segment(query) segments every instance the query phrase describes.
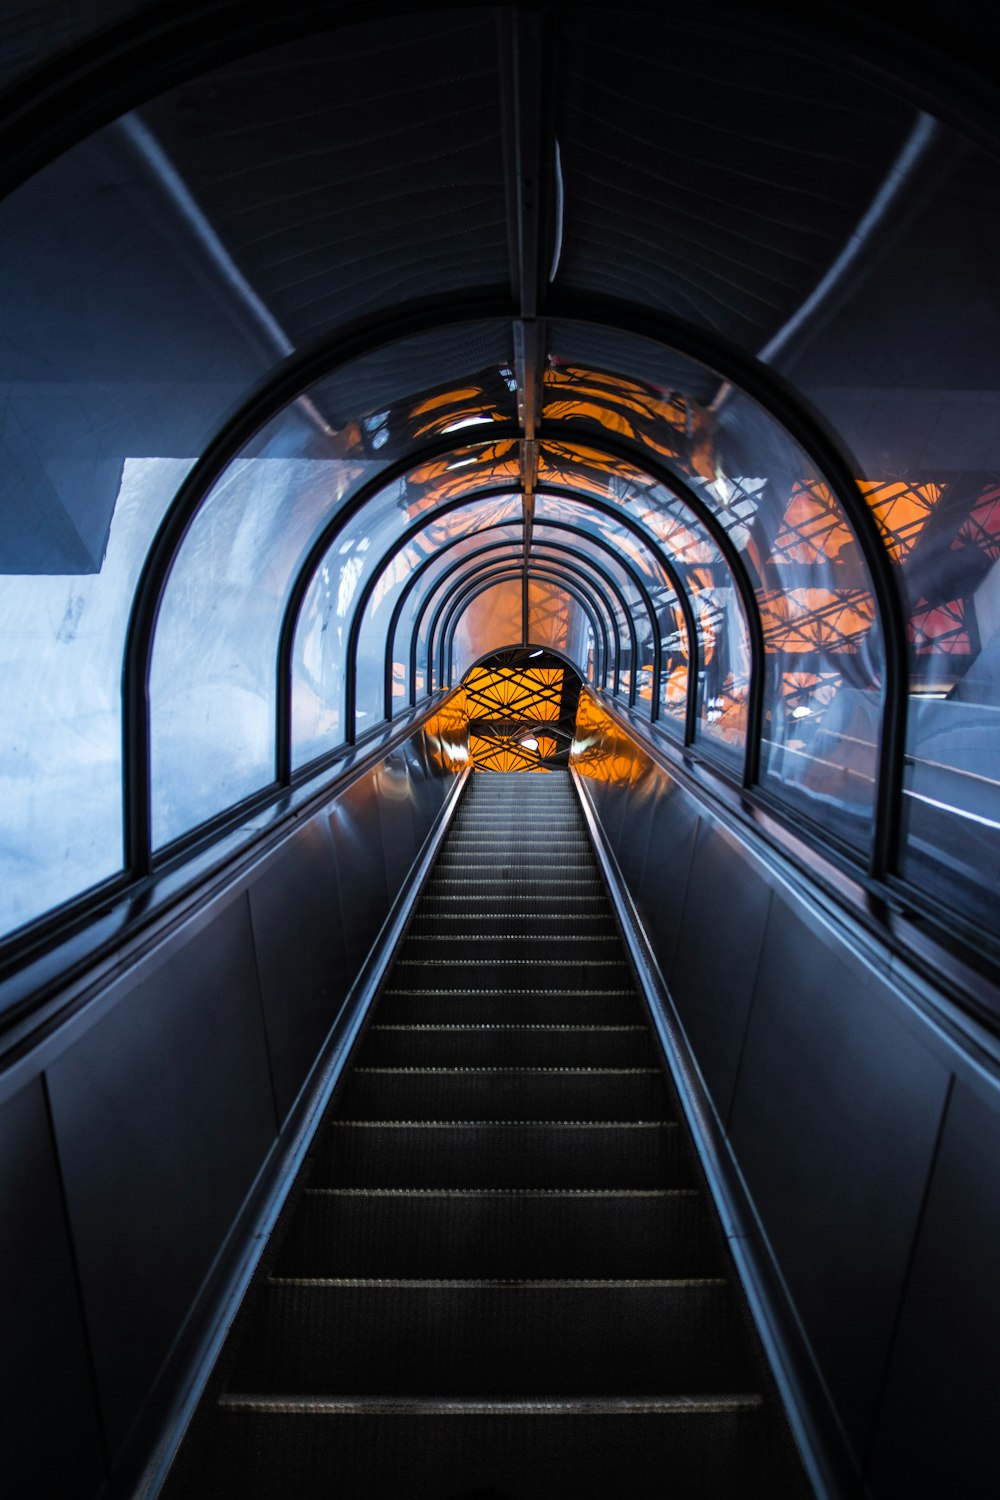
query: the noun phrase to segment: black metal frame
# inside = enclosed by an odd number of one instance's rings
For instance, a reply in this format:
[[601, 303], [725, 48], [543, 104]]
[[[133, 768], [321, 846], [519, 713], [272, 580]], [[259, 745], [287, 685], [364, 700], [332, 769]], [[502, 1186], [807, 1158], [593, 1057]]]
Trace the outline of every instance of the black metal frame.
[[[610, 610], [605, 614], [601, 611], [608, 608], [602, 599], [598, 606], [585, 592], [582, 584], [571, 584], [567, 582], [564, 586], [584, 611], [594, 636], [595, 646], [595, 678], [600, 677], [606, 688], [610, 671], [614, 670], [616, 685], [620, 675], [620, 639], [614, 627]], [[434, 676], [443, 679], [446, 668], [446, 649], [449, 626], [465, 608], [473, 600], [457, 594], [463, 585], [478, 581], [466, 573], [463, 578], [455, 580], [436, 608], [428, 629], [427, 645], [428, 677], [432, 685]], [[540, 576], [561, 585], [564, 581], [556, 571], [543, 567], [536, 570]], [[507, 579], [498, 575], [490, 578], [488, 586]], [[437, 672], [434, 667], [435, 645], [437, 640]], [[598, 673], [597, 651], [601, 647], [600, 668]], [[477, 570], [477, 580], [482, 578], [482, 570]], [[523, 583], [523, 558], [520, 575]], [[441, 636], [437, 634], [439, 622], [441, 626]], [[430, 685], [430, 691], [441, 691]], [[614, 640], [614, 653], [610, 647]], [[477, 594], [485, 591], [485, 586]]]
[[[487, 591], [498, 583], [523, 576], [523, 563], [513, 572], [503, 570], [485, 577], [459, 579], [453, 586], [446, 600], [447, 612], [441, 622], [441, 633], [438, 640], [439, 672], [443, 678], [446, 668], [445, 649], [450, 639], [450, 628], [479, 594]], [[532, 574], [550, 579], [574, 598], [586, 616], [597, 640], [598, 625], [604, 640], [604, 651], [608, 654], [608, 637], [603, 617], [578, 584], [568, 582], [558, 571], [532, 565]], [[429, 633], [428, 644], [428, 658], [433, 655], [437, 625], [435, 620]]]
[[[425, 613], [430, 601], [436, 593], [440, 584], [445, 581], [446, 574], [444, 578], [436, 580], [421, 603], [414, 620], [410, 636], [408, 669], [410, 706], [419, 701], [416, 694], [417, 669], [419, 652], [420, 630]], [[521, 540], [516, 540], [507, 544], [520, 548], [522, 544]], [[510, 525], [518, 525], [517, 521]]]
[[[685, 719], [684, 744], [690, 744], [695, 740], [698, 709], [697, 685], [700, 669], [700, 643], [699, 630], [689, 594], [676, 567], [664, 554], [654, 533], [633, 517], [627, 510], [584, 492], [575, 491], [567, 487], [545, 483], [541, 494], [565, 499], [603, 515], [634, 537], [649, 551], [651, 560], [663, 574], [678, 603], [685, 621], [690, 679], [693, 685], [689, 693]], [[413, 577], [406, 582], [390, 623], [387, 640], [392, 644], [405, 597], [417, 578]], [[410, 706], [416, 703], [414, 692], [416, 652], [416, 632], [411, 647], [410, 679], [411, 687]], [[501, 486], [469, 492], [469, 498], [494, 496], [509, 492]], [[600, 535], [584, 531], [589, 541], [608, 546]], [[387, 676], [386, 699], [388, 704], [391, 694], [391, 684]], [[627, 558], [614, 554], [620, 565], [626, 566]], [[543, 523], [548, 526], [570, 525], [549, 520]]]
[[[475, 298], [465, 303], [451, 301], [446, 316], [426, 305], [418, 312], [403, 312], [372, 328], [327, 341], [304, 355], [292, 357], [224, 427], [186, 479], [163, 520], [139, 578], [126, 640], [123, 691], [123, 723], [127, 869], [142, 874], [151, 867], [149, 787], [149, 669], [156, 619], [173, 560], [202, 501], [228, 463], [260, 428], [313, 382], [369, 352], [434, 328], [503, 319], [496, 301]], [[698, 517], [728, 564], [743, 603], [751, 645], [751, 671], [744, 786], [756, 781], [763, 688], [763, 641], [751, 586], [739, 555], [724, 528], [696, 493], [640, 445], [564, 422], [541, 427], [538, 437], [570, 447], [582, 444], [615, 457], [655, 479]], [[664, 319], [635, 318], [635, 309], [616, 307], [619, 324], [595, 316], [601, 306], [590, 299], [582, 306], [552, 308], [550, 314], [566, 321], [594, 321], [665, 345], [665, 323], [673, 335], [672, 349], [703, 359], [710, 352], [718, 355], [718, 344], [689, 328]], [[486, 445], [484, 440], [457, 445], [451, 436], [416, 450], [376, 477], [384, 485], [427, 458]], [[886, 571], [892, 568], [866, 503], [849, 475], [845, 486], [842, 471], [833, 492], [846, 488], [856, 497], [847, 518], [859, 507], [875, 537]], [[289, 722], [279, 719], [278, 781], [290, 781]], [[338, 511], [334, 522], [344, 523], [380, 486], [374, 478]], [[815, 448], [833, 448], [796, 404], [798, 440], [804, 430]], [[520, 428], [497, 422], [490, 431], [489, 443], [519, 440]], [[333, 522], [302, 564], [303, 572], [317, 566], [321, 539], [331, 545]], [[279, 677], [279, 714], [284, 714], [288, 699]], [[906, 695], [887, 691], [887, 710]], [[722, 376], [729, 379], [730, 363], [716, 359]], [[810, 452], [824, 480], [830, 478], [823, 463]], [[756, 369], [755, 363], [740, 355], [740, 362]], [[889, 755], [883, 738], [883, 761]], [[874, 592], [881, 612], [880, 591]]]
[[[149, 746], [149, 672], [155, 627], [165, 585], [178, 550], [200, 506], [228, 464], [265, 423], [303, 392], [303, 386], [330, 374], [343, 365], [394, 342], [436, 328], [502, 318], [501, 306], [491, 297], [449, 302], [447, 314], [437, 305], [404, 310], [372, 327], [355, 329], [289, 359], [222, 428], [187, 477], [164, 518], [145, 561], [135, 595], [127, 631], [123, 665], [123, 777], [125, 852], [124, 882], [148, 873], [152, 867]], [[585, 440], [590, 447], [619, 454], [629, 464], [663, 483], [682, 503], [699, 497], [683, 493], [675, 475], [659, 471], [660, 466], [641, 448], [587, 432]], [[375, 490], [431, 454], [464, 451], [484, 443], [456, 445], [452, 439], [424, 446], [388, 469], [356, 493], [335, 519], [346, 521]], [[278, 784], [291, 785], [289, 720], [279, 718]], [[723, 530], [712, 525], [711, 513], [698, 504], [692, 507], [716, 539], [727, 562], [735, 555]], [[553, 428], [551, 424], [544, 434], [569, 447], [582, 440], [580, 430], [570, 425]], [[753, 657], [762, 658], [757, 618], [755, 609], [746, 613]], [[490, 443], [518, 438], [518, 429], [498, 422], [490, 433]], [[279, 690], [279, 715], [284, 713], [289, 698]], [[318, 542], [301, 568], [307, 574], [311, 558], [320, 550]], [[757, 737], [748, 732], [748, 748], [756, 754]], [[760, 693], [760, 672], [751, 671], [751, 691], [756, 680]], [[734, 578], [738, 581], [743, 573], [737, 556]], [[745, 781], [753, 771], [748, 752]], [[685, 590], [678, 588], [678, 598], [687, 603]], [[229, 812], [237, 818], [240, 804]], [[648, 321], [641, 336], [649, 337]]]
[[[455, 581], [450, 574], [437, 581], [421, 604], [414, 621], [410, 662], [416, 662], [423, 618], [442, 585], [447, 585], [434, 605], [427, 631], [425, 688], [432, 692], [434, 677], [442, 678], [444, 674], [444, 656], [439, 656], [437, 673], [434, 668], [434, 643], [438, 624], [454, 589], [462, 580]], [[605, 617], [598, 611], [597, 620], [601, 628], [600, 638], [595, 625], [595, 653], [599, 644], [602, 648], [599, 662], [595, 662], [595, 678], [599, 679], [602, 687], [606, 688], [612, 658], [609, 644], [610, 634], [616, 639], [613, 665], [616, 693], [620, 675], [620, 643], [610, 609], [607, 610], [607, 622], [612, 631], [605, 630]], [[522, 579], [523, 583], [523, 562], [522, 558]]]
[[[399, 617], [412, 589], [430, 567], [454, 546], [469, 539], [470, 534], [452, 539], [420, 562], [403, 583], [387, 627], [384, 663], [384, 699], [386, 720], [392, 719], [394, 646]], [[659, 636], [659, 624], [655, 605], [643, 579], [629, 559], [616, 553], [605, 540], [567, 522], [548, 520], [543, 522], [536, 521], [535, 526], [547, 530], [557, 530], [584, 537], [596, 544], [601, 551], [610, 554], [626, 574], [642, 598], [654, 627], [654, 660], [657, 666], [657, 682], [660, 675], [659, 666], [662, 662], [662, 642]], [[479, 529], [475, 534], [482, 535], [489, 531], [518, 525], [518, 521], [497, 522]], [[475, 552], [465, 554], [464, 562], [488, 549], [484, 547]], [[416, 702], [410, 682], [411, 704]], [[472, 498], [487, 498], [485, 492]], [[441, 580], [437, 579], [434, 585], [435, 589]], [[503, 545], [515, 545], [509, 541]], [[383, 571], [386, 564], [383, 558]]]
[[[462, 616], [472, 600], [468, 600], [459, 608], [449, 610], [448, 622], [442, 622], [441, 633], [438, 645], [439, 678], [443, 681], [454, 677], [454, 638]], [[573, 594], [575, 588], [583, 589], [582, 583], [575, 585], [564, 579], [558, 568], [532, 563], [529, 573], [529, 580], [535, 576], [550, 580], [565, 588], [567, 593]], [[620, 678], [622, 667], [621, 639], [616, 630], [614, 634], [614, 659], [617, 687], [614, 695], [616, 699], [621, 699]], [[577, 662], [576, 669], [585, 680], [585, 668]], [[523, 643], [525, 647], [538, 646], [533, 640], [529, 639]], [[635, 707], [630, 698], [629, 707]], [[566, 566], [561, 560], [560, 567]], [[436, 691], [445, 691], [439, 687]]]
[[[610, 300], [568, 298], [550, 316], [578, 322], [585, 308], [587, 320], [613, 319], [617, 330], [660, 345], [670, 339], [670, 347], [703, 363], [754, 400], [799, 445], [842, 508], [849, 527], [858, 542], [872, 586], [885, 654], [886, 674], [870, 872], [879, 878], [894, 868], [900, 826], [909, 667], [904, 609], [889, 553], [882, 541], [875, 518], [853, 475], [859, 466], [845, 456], [844, 445], [829, 432], [824, 421], [788, 382], [756, 358], [731, 347], [721, 349], [719, 340], [698, 330], [678, 332], [674, 320]], [[755, 724], [754, 755], [759, 757], [760, 703], [755, 721], [748, 713], [748, 751], [750, 747], [749, 728]], [[745, 785], [755, 782], [760, 765], [748, 757]], [[637, 465], [655, 474], [652, 462]]]
[[[593, 571], [601, 581], [606, 582], [615, 595], [629, 638], [632, 663], [636, 661], [638, 653], [638, 639], [631, 616], [620, 591], [603, 568], [588, 558], [578, 558], [575, 562], [566, 561], [565, 550], [543, 540], [538, 543], [539, 549], [545, 549], [540, 560], [546, 564], [563, 566], [593, 586], [594, 580], [589, 578], [588, 571]], [[608, 607], [608, 620], [614, 625], [615, 643], [614, 662], [616, 695], [620, 695], [620, 677], [622, 669], [622, 651], [619, 623], [614, 611]], [[438, 661], [440, 681], [444, 680], [446, 673], [441, 663], [445, 660], [445, 640], [441, 638]], [[634, 708], [635, 700], [635, 669], [632, 665], [628, 705]], [[533, 562], [529, 567], [529, 578], [535, 570]], [[549, 552], [556, 552], [556, 557], [549, 556]], [[458, 573], [461, 563], [453, 570]], [[601, 602], [607, 607], [606, 601], [602, 598]], [[429, 651], [432, 644], [429, 637]], [[535, 554], [533, 542], [533, 559]]]
[[[60, 55], [0, 94], [0, 193], [8, 192], [85, 135], [166, 88], [237, 57], [315, 32], [424, 9], [421, 3], [346, 0], [332, 17], [327, 0], [291, 0], [278, 11], [253, 10], [241, 0], [211, 0], [190, 9], [164, 0]], [[911, 11], [877, 15], [840, 0], [806, 14], [787, 0], [761, 0], [754, 13], [755, 29], [802, 52], [849, 58], [864, 74], [971, 135], [996, 156], [1000, 115], [999, 71], [987, 44]], [[151, 617], [134, 600], [123, 664], [125, 866], [122, 871], [40, 917], [0, 943], [0, 956], [9, 970], [53, 947], [127, 893], [146, 889], [149, 869], [174, 863], [180, 848], [200, 847], [208, 832], [234, 828], [262, 798], [273, 801], [282, 788], [264, 788], [152, 857], [148, 838], [148, 685], [141, 644], [151, 640], [159, 596], [155, 589]], [[353, 338], [362, 352], [388, 340], [390, 323], [413, 331], [437, 326], [462, 307], [475, 316], [517, 320], [508, 288], [488, 287], [481, 295], [414, 304], [380, 321], [374, 330], [361, 322], [291, 358], [260, 383], [215, 437], [181, 491], [193, 499], [192, 514], [213, 480], [198, 481], [221, 451], [223, 468], [228, 434], [238, 434], [229, 457], [282, 405], [299, 395], [309, 367], [326, 374], [331, 348], [347, 349]], [[870, 889], [921, 902], [921, 893], [896, 876], [905, 742], [905, 698], [908, 673], [903, 616], [888, 558], [878, 551], [876, 601], [886, 644], [885, 723], [877, 780], [877, 806]], [[627, 310], [642, 338], [686, 331], [723, 375], [741, 385], [776, 416], [788, 412], [796, 432], [820, 438], [851, 486], [850, 467], [805, 401], [764, 366], [711, 335], [634, 307]], [[739, 0], [717, 0], [710, 16], [677, 16], [675, 24], [710, 34], [746, 17]], [[923, 913], [934, 929], [975, 955], [977, 938], [966, 933], [959, 914], [942, 913], [924, 900]], [[828, 832], [775, 801], [773, 814], [821, 851], [832, 846]], [[182, 524], [157, 555], [165, 579], [186, 527]], [[548, 316], [566, 316], [572, 303], [550, 295]], [[534, 12], [540, 6], [530, 2], [505, 9]], [[551, 0], [547, 8], [558, 14], [563, 0]], [[751, 367], [751, 382], [739, 379], [743, 367]], [[129, 715], [139, 734], [130, 735]]]
[[[322, 0], [294, 0], [277, 15], [259, 15], [233, 0], [218, 0], [190, 15], [165, 4], [108, 30], [33, 74], [0, 97], [4, 171], [0, 191], [10, 189], [87, 133], [159, 91], [221, 62], [300, 36], [373, 18], [371, 5], [347, 4], [332, 18]], [[476, 321], [511, 321], [521, 336], [543, 332], [527, 300], [492, 286], [477, 293], [421, 301], [384, 314], [375, 324], [361, 320], [282, 362], [220, 429], [178, 492], [145, 559], [129, 622], [123, 661], [123, 732], [124, 870], [99, 890], [117, 889], [152, 869], [149, 769], [149, 660], [164, 584], [188, 527], [215, 478], [261, 426], [311, 382], [356, 358], [418, 332]], [[601, 324], [689, 354], [753, 397], [807, 452], [842, 505], [867, 562], [884, 640], [887, 666], [871, 872], [881, 878], [895, 868], [902, 790], [908, 664], [903, 611], [888, 557], [870, 512], [838, 445], [802, 397], [758, 360], [704, 330], [625, 302], [552, 293], [540, 279], [547, 318]], [[1000, 95], [981, 55], [956, 56], [884, 18], [874, 21], [845, 6], [843, 24], [829, 11], [809, 28], [821, 37], [820, 47], [850, 38], [853, 59], [877, 77], [884, 73], [919, 103], [946, 98], [961, 127], [977, 134], [988, 149], [996, 150]], [[544, 213], [535, 204], [534, 231], [525, 222], [525, 206], [545, 171], [552, 118], [534, 106], [531, 128], [514, 153], [513, 199], [522, 236], [511, 251], [519, 266], [539, 263], [544, 244]], [[544, 39], [548, 16], [561, 7], [524, 3], [503, 8], [516, 22], [514, 53], [525, 58], [524, 34]], [[761, 674], [752, 671], [744, 785], [756, 781], [758, 752]], [[712, 31], [733, 8], [722, 1], [709, 18], [678, 23]], [[932, 81], [916, 87], [886, 63], [894, 57]], [[278, 748], [279, 784], [291, 784], [290, 766], [280, 747], [288, 738], [282, 725]], [[628, 445], [629, 462], [652, 473], [651, 455]], [[422, 5], [377, 5], [378, 16], [419, 12]], [[515, 90], [544, 85], [544, 71], [526, 84], [515, 59]], [[789, 21], [778, 2], [769, 21], [781, 32]], [[524, 411], [518, 434], [529, 435]], [[514, 293], [525, 291], [520, 269]], [[225, 816], [238, 818], [241, 803]], [[752, 633], [756, 615], [746, 613]]]
[[[391, 547], [382, 553], [353, 606], [347, 638], [345, 677], [345, 730], [349, 743], [354, 743], [355, 721], [357, 651], [365, 612], [379, 581], [400, 552], [442, 517], [485, 500], [518, 493], [518, 488], [497, 488], [489, 493], [479, 492], [447, 502], [420, 517], [395, 539]], [[627, 559], [615, 556], [615, 560], [632, 581], [649, 616], [654, 652], [654, 677], [658, 688], [662, 649], [656, 613], [650, 595]], [[446, 542], [425, 560], [431, 561], [478, 532], [467, 532]], [[611, 575], [605, 575], [608, 584], [616, 594], [628, 627], [632, 615]], [[585, 535], [581, 528], [571, 528], [568, 523], [536, 522], [536, 526], [544, 525]], [[610, 553], [611, 549], [603, 541], [597, 544]], [[507, 521], [496, 525], [517, 525], [517, 521]], [[484, 532], [494, 528], [489, 526], [479, 529]], [[597, 572], [601, 568], [590, 559]]]
[[[303, 393], [305, 388], [350, 363], [398, 341], [447, 326], [498, 319], [498, 305], [475, 299], [464, 305], [455, 298], [450, 304], [455, 316], [443, 315], [439, 305], [404, 309], [372, 326], [361, 325], [284, 361], [275, 374], [263, 382], [221, 428], [186, 477], [163, 518], [144, 561], [133, 598], [123, 652], [123, 748], [124, 850], [126, 874], [143, 875], [152, 868], [150, 781], [149, 680], [155, 628], [169, 574], [195, 516], [228, 465], [268, 422]], [[474, 443], [458, 444], [452, 438], [423, 447], [424, 457], [478, 445]], [[350, 505], [356, 510], [359, 495], [369, 498], [375, 489], [374, 480], [357, 492]], [[387, 483], [393, 470], [408, 472], [405, 460], [378, 476]], [[280, 784], [290, 784], [290, 771], [276, 777]]]
[[751, 664], [748, 694], [746, 743], [743, 767], [743, 786], [750, 787], [758, 779], [766, 657], [756, 591], [740, 554], [724, 526], [691, 486], [651, 455], [639, 456], [640, 445], [616, 438], [602, 429], [593, 433], [572, 423], [549, 423], [542, 430], [542, 440], [568, 448], [585, 446], [599, 453], [603, 453], [643, 472], [666, 489], [695, 515], [716, 546], [729, 570], [741, 601], [747, 630]]
[[[351, 743], [356, 732], [356, 701], [357, 653], [366, 609], [380, 581], [397, 556], [431, 526], [447, 515], [487, 499], [483, 494], [474, 493], [447, 502], [420, 516], [395, 539], [389, 549], [381, 554], [356, 600], [351, 614], [346, 647], [345, 680], [345, 731]], [[446, 541], [425, 559], [414, 572], [421, 572], [425, 563], [433, 562], [453, 546], [479, 534], [478, 528]], [[520, 493], [519, 485], [498, 487], [489, 495], [488, 499], [512, 498]], [[518, 526], [522, 522], [515, 518], [480, 529], [484, 531], [500, 525]], [[386, 719], [393, 717], [387, 706]]]

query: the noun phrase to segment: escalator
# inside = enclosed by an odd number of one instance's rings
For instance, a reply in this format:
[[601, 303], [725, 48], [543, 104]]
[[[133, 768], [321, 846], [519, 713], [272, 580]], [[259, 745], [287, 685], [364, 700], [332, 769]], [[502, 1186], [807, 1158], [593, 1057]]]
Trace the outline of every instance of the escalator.
[[166, 1500], [262, 1497], [456, 1500], [460, 1497], [800, 1497], [809, 1492], [636, 987], [567, 772], [539, 775], [473, 775], [379, 1000], [280, 1222], [167, 1481]]

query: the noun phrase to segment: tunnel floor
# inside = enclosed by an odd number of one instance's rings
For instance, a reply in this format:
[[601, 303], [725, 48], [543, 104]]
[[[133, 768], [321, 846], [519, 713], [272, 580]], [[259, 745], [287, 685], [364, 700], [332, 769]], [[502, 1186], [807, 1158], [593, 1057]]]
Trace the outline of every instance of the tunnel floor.
[[797, 1497], [809, 1494], [751, 1319], [655, 1044], [568, 774], [473, 775], [368, 1027], [339, 1088], [166, 1484], [167, 1500], [213, 1497], [408, 1497], [530, 1497], [574, 1496]]

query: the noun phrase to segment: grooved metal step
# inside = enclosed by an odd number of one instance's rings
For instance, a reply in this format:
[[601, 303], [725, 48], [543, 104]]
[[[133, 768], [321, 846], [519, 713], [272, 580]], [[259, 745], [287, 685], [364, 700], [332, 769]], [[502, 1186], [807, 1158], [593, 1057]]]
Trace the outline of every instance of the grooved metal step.
[[547, 1119], [598, 1120], [655, 1120], [663, 1117], [667, 1100], [660, 1069], [463, 1069], [385, 1069], [355, 1069], [344, 1090], [341, 1105], [345, 1118], [397, 1120], [543, 1120]]
[[308, 1189], [283, 1245], [274, 1271], [278, 1277], [483, 1278], [679, 1279], [724, 1274], [726, 1267], [703, 1196], [693, 1189], [641, 1190], [616, 1188], [589, 1192], [558, 1190], [446, 1190]]
[[327, 1130], [317, 1146], [310, 1183], [312, 1187], [530, 1188], [597, 1189], [692, 1187], [698, 1183], [677, 1122], [668, 1120], [659, 1122], [479, 1121], [473, 1126], [459, 1122], [339, 1122]]
[[217, 1385], [198, 1411], [163, 1500], [331, 1500], [437, 1500], [508, 1495], [523, 1500], [663, 1500], [666, 1485], [672, 1500], [807, 1500], [749, 1319], [651, 1033], [568, 775], [472, 777], [375, 1010], [310, 1150], [305, 1177], [256, 1282]]
[[749, 1330], [733, 1314], [732, 1292], [722, 1279], [713, 1278], [649, 1284], [618, 1281], [556, 1285], [546, 1282], [332, 1284], [328, 1282], [269, 1282], [263, 1287], [229, 1382], [233, 1391], [332, 1395], [376, 1391], [388, 1394], [504, 1397], [679, 1393], [685, 1391], [726, 1394], [754, 1386]]

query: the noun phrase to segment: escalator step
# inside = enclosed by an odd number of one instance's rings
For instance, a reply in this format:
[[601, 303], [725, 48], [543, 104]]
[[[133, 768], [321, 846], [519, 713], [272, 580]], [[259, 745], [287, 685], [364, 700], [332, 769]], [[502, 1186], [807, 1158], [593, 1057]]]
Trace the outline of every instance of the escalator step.
[[645, 1278], [717, 1276], [725, 1272], [725, 1264], [703, 1196], [696, 1190], [430, 1190], [318, 1189], [306, 1191], [278, 1255], [274, 1273], [283, 1277], [386, 1277]]
[[399, 958], [392, 975], [400, 985], [434, 988], [452, 988], [464, 983], [486, 988], [511, 986], [515, 988], [581, 988], [599, 984], [603, 987], [623, 987], [630, 982], [631, 972], [624, 956], [589, 959], [529, 959], [513, 956], [501, 958], [463, 958], [458, 953], [452, 958]]
[[378, 1390], [381, 1394], [516, 1397], [620, 1394], [729, 1393], [754, 1387], [752, 1345], [727, 1283], [719, 1278], [653, 1281], [422, 1281], [409, 1279], [376, 1281], [271, 1280], [262, 1286], [228, 1382], [230, 1391], [336, 1395]]
[[424, 960], [441, 961], [481, 962], [492, 959], [510, 963], [512, 953], [516, 951], [518, 963], [534, 959], [538, 963], [581, 962], [586, 966], [602, 960], [621, 964], [621, 940], [616, 932], [552, 933], [546, 919], [538, 919], [534, 933], [522, 935], [509, 929], [494, 933], [471, 930], [475, 924], [468, 922], [469, 930], [430, 934], [411, 931], [403, 946], [400, 963]]
[[311, 1148], [297, 1195], [241, 1314], [210, 1401], [203, 1401], [168, 1481], [165, 1500], [558, 1500], [646, 1500], [805, 1500], [808, 1493], [680, 1115], [566, 771], [543, 776], [473, 776], [370, 1020]]
[[506, 936], [519, 943], [532, 942], [540, 920], [551, 935], [550, 941], [563, 943], [575, 937], [599, 937], [621, 942], [612, 915], [597, 908], [586, 910], [548, 910], [540, 917], [538, 911], [524, 905], [519, 908], [512, 903], [505, 911], [497, 902], [495, 911], [448, 909], [440, 904], [421, 913], [412, 923], [409, 936], [423, 940], [430, 936], [441, 935], [447, 939], [460, 934], [470, 934], [480, 941], [496, 935]]
[[753, 1394], [700, 1402], [689, 1398], [656, 1402], [378, 1403], [245, 1402], [233, 1396], [219, 1413], [217, 1445], [203, 1457], [193, 1448], [187, 1461], [193, 1474], [187, 1493], [216, 1500], [331, 1500], [442, 1500], [603, 1500], [627, 1494], [628, 1500], [800, 1500], [807, 1492], [774, 1463], [780, 1444], [772, 1424], [762, 1421], [760, 1398]]
[[331, 1123], [317, 1143], [310, 1186], [466, 1188], [640, 1188], [696, 1186], [694, 1168], [680, 1128], [670, 1119], [657, 1123], [620, 1122], [554, 1123], [496, 1122], [473, 1125], [401, 1122]]
[[641, 1013], [632, 989], [623, 984], [616, 988], [595, 987], [560, 988], [556, 985], [526, 989], [482, 988], [469, 986], [392, 988], [381, 999], [378, 1015], [383, 1022], [469, 1023], [567, 1023], [594, 1024], [632, 1021]]
[[654, 1066], [635, 1068], [427, 1068], [356, 1067], [353, 1071], [339, 1099], [342, 1119], [467, 1121], [478, 1120], [655, 1120], [663, 1117], [665, 1096], [662, 1070]]
[[656, 1062], [648, 1029], [639, 1023], [597, 1026], [487, 1025], [389, 1024], [372, 1025], [366, 1037], [362, 1059], [366, 1065], [513, 1066], [643, 1066]]

